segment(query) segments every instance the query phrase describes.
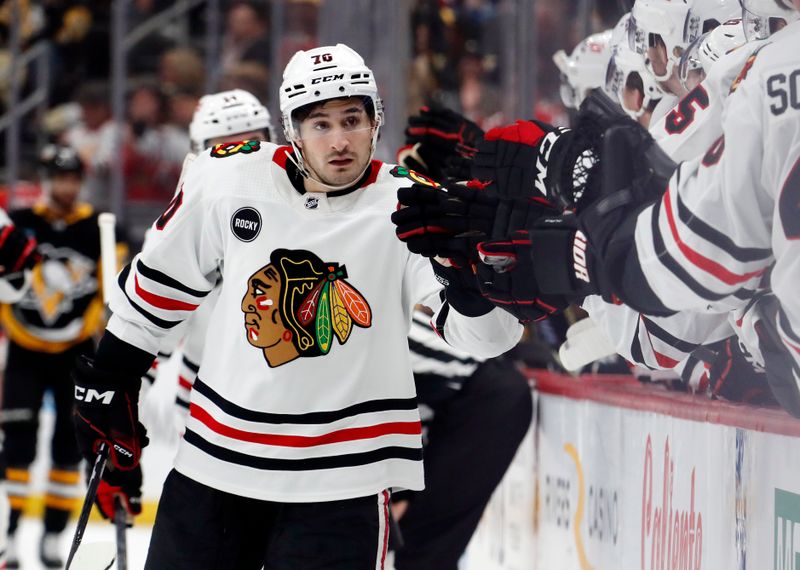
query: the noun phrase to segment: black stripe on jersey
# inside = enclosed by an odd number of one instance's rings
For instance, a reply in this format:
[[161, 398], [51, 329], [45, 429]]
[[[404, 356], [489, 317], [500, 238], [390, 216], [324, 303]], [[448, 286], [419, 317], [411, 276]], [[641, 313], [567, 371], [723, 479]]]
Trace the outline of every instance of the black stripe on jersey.
[[787, 337], [795, 343], [795, 344], [800, 345], [800, 338], [797, 334], [791, 327], [791, 322], [782, 307], [779, 304], [778, 309], [780, 322], [779, 323], [780, 329], [785, 333]]
[[[434, 324], [435, 330], [440, 337], [446, 341], [444, 330], [445, 324], [449, 313], [450, 307], [449, 303], [445, 300], [437, 316]], [[442, 294], [445, 292], [442, 290]]]
[[130, 263], [120, 272], [118, 279], [118, 283], [126, 298], [132, 307], [150, 321], [150, 322], [163, 329], [170, 329], [178, 325], [182, 321], [168, 321], [155, 316], [144, 309], [131, 299], [126, 290], [125, 284], [130, 272]]
[[693, 343], [677, 338], [651, 320], [644, 316], [639, 320], [643, 320], [645, 328], [650, 335], [675, 348], [687, 354], [695, 350], [700, 344]]
[[631, 355], [635, 363], [654, 371], [654, 368], [648, 365], [644, 360], [643, 353], [639, 337], [641, 319], [637, 319], [636, 329], [631, 344]]
[[465, 364], [479, 364], [478, 362], [468, 357], [460, 357], [448, 352], [431, 348], [410, 338], [408, 340], [410, 350], [414, 353], [420, 356], [442, 362], [447, 362], [458, 361]]
[[244, 408], [225, 399], [197, 377], [193, 385], [193, 390], [205, 397], [225, 413], [236, 418], [247, 421], [278, 424], [288, 423], [301, 424], [321, 424], [330, 423], [360, 414], [386, 411], [417, 410], [417, 398], [372, 400], [363, 402], [338, 410], [319, 412], [310, 412], [302, 414], [283, 414], [255, 411]]
[[656, 254], [663, 265], [698, 296], [707, 300], [716, 301], [724, 298], [728, 295], [714, 293], [704, 287], [699, 283], [670, 255], [665, 246], [658, 224], [662, 200], [654, 202], [651, 219], [651, 230], [653, 239], [653, 243]]
[[139, 273], [145, 277], [162, 285], [169, 287], [196, 297], [203, 298], [208, 295], [211, 291], [201, 291], [190, 288], [182, 283], [163, 273], [147, 266], [139, 259], [136, 268]]
[[176, 396], [175, 403], [175, 404], [184, 409], [189, 410], [190, 406], [190, 402], [184, 399], [179, 396]]
[[765, 259], [771, 256], [771, 249], [742, 247], [735, 244], [733, 240], [694, 215], [685, 204], [682, 200], [679, 192], [675, 192], [677, 200], [677, 209], [680, 220], [696, 234], [725, 252], [734, 259], [744, 263], [756, 261]]
[[300, 459], [282, 459], [258, 457], [249, 455], [216, 445], [208, 441], [192, 430], [187, 429], [184, 436], [185, 441], [211, 456], [228, 463], [236, 464], [263, 470], [304, 471], [360, 466], [390, 459], [401, 459], [415, 461], [422, 461], [422, 449], [397, 446], [386, 447], [366, 452]]
[[196, 364], [190, 360], [185, 356], [183, 356], [182, 361], [183, 365], [196, 374], [199, 370], [199, 365]]

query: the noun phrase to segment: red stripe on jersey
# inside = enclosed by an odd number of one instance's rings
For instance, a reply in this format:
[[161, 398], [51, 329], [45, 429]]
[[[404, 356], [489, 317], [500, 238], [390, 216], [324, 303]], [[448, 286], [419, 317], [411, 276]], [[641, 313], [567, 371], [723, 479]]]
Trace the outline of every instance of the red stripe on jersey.
[[663, 200], [668, 222], [672, 236], [685, 258], [689, 260], [692, 264], [715, 277], [721, 281], [729, 285], [739, 284], [763, 273], [766, 269], [762, 269], [740, 275], [730, 271], [717, 262], [703, 255], [689, 247], [680, 237], [678, 232], [673, 213], [670, 198], [670, 193], [671, 189], [668, 188]]
[[179, 375], [178, 381], [180, 386], [185, 389], [190, 390], [193, 388], [193, 384], [189, 380], [184, 377]]
[[196, 309], [198, 305], [172, 299], [155, 294], [147, 291], [141, 287], [138, 280], [138, 276], [135, 276], [135, 291], [138, 296], [149, 304], [158, 308], [166, 310], [187, 310], [192, 311]]
[[274, 163], [275, 163], [285, 170], [288, 156], [292, 151], [292, 147], [287, 145], [279, 147], [275, 152], [272, 159]]
[[374, 438], [386, 435], [421, 435], [421, 425], [419, 421], [409, 422], [390, 422], [369, 426], [353, 428], [348, 428], [316, 436], [308, 436], [273, 434], [267, 434], [247, 431], [225, 425], [217, 421], [205, 410], [193, 402], [190, 406], [190, 415], [218, 434], [237, 440], [266, 445], [288, 447], [306, 448], [315, 446]]
[[389, 518], [389, 510], [390, 496], [387, 490], [382, 490], [383, 504], [384, 530], [382, 540], [382, 549], [381, 554], [380, 569], [384, 570], [386, 558], [388, 550], [388, 541], [390, 529]]

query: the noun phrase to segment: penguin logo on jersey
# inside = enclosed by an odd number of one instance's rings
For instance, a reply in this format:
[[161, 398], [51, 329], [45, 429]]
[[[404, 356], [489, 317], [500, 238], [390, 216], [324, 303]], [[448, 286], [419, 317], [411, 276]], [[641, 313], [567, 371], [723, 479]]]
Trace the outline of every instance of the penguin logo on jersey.
[[346, 280], [348, 276], [345, 266], [334, 262], [325, 263], [311, 251], [279, 249], [272, 252], [269, 264], [259, 269], [249, 277], [246, 291], [241, 304], [247, 341], [252, 346], [262, 350], [269, 367], [277, 367], [301, 357], [323, 356], [329, 353], [336, 337], [343, 346], [349, 338], [354, 327], [369, 328], [372, 323], [371, 307], [361, 293]]

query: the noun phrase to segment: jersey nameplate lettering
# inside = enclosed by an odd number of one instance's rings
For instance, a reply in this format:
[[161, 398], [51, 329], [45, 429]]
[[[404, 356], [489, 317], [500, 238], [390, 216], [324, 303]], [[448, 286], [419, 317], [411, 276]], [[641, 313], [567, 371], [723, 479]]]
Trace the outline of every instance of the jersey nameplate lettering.
[[240, 240], [244, 242], [251, 242], [258, 236], [261, 230], [261, 217], [259, 213], [255, 208], [249, 207], [243, 207], [236, 211], [231, 219], [231, 229], [234, 235]]

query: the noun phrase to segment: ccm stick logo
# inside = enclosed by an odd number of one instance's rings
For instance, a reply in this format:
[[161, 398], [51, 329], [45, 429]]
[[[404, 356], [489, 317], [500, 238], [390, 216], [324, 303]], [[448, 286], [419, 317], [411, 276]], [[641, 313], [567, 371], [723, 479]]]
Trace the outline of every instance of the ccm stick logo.
[[94, 401], [98, 401], [105, 405], [111, 404], [115, 393], [113, 390], [106, 391], [102, 393], [94, 389], [87, 389], [79, 386], [75, 386], [74, 399], [90, 403]]

